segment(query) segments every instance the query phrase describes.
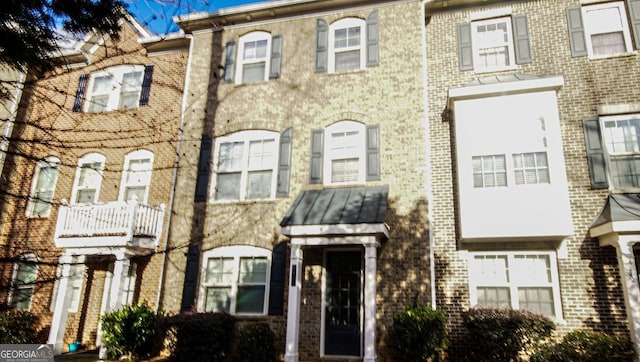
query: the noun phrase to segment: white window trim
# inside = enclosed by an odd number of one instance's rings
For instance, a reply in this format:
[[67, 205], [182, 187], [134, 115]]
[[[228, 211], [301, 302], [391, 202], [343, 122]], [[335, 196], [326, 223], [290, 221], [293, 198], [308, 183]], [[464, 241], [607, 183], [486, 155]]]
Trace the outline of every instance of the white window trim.
[[[600, 59], [613, 57], [630, 54], [633, 50], [628, 20], [624, 2], [621, 1], [617, 2], [611, 2], [581, 6], [581, 12], [583, 21], [585, 42], [586, 41], [587, 52], [590, 59]], [[622, 18], [621, 20], [623, 36], [625, 44], [626, 51], [622, 53], [599, 55], [593, 55], [593, 47], [591, 39], [592, 32], [588, 29], [594, 25], [590, 26], [586, 12], [589, 10], [596, 10], [614, 7], [619, 9]]]
[[[366, 141], [367, 133], [366, 125], [353, 121], [340, 121], [325, 128], [324, 137], [324, 147], [323, 151], [324, 159], [323, 169], [324, 181], [324, 185], [339, 185], [362, 184], [366, 183], [366, 149], [367, 145]], [[358, 177], [356, 181], [338, 182], [332, 182], [332, 161], [342, 157], [331, 150], [331, 134], [337, 132], [348, 132], [351, 131], [359, 131], [359, 144], [355, 146], [356, 151], [353, 155], [358, 157], [359, 163]]]
[[640, 185], [637, 187], [621, 187], [616, 185], [613, 179], [612, 164], [612, 158], [636, 155], [640, 156], [640, 151], [636, 152], [628, 152], [612, 153], [609, 148], [607, 136], [605, 132], [606, 127], [605, 126], [606, 122], [626, 120], [640, 120], [640, 114], [636, 113], [632, 114], [628, 114], [608, 116], [599, 116], [600, 128], [600, 134], [602, 141], [602, 146], [605, 157], [606, 171], [606, 175], [610, 190], [636, 191], [640, 189]]
[[[243, 71], [245, 65], [263, 62], [265, 63], [265, 68], [263, 80], [268, 82], [269, 78], [271, 56], [271, 51], [272, 37], [270, 33], [259, 31], [255, 31], [242, 36], [239, 40], [239, 44], [237, 54], [237, 63], [235, 79], [237, 84], [243, 84]], [[266, 40], [267, 42], [265, 58], [247, 60], [243, 60], [244, 52], [245, 43], [259, 41], [262, 40]]]
[[[119, 105], [123, 79], [124, 74], [134, 72], [141, 72], [141, 74], [139, 94], [142, 90], [142, 84], [144, 77], [144, 71], [145, 69], [143, 65], [121, 65], [108, 68], [97, 72], [91, 73], [89, 81], [87, 82], [84, 112], [91, 113], [98, 113], [116, 110], [120, 109]], [[95, 79], [104, 76], [112, 76], [112, 88], [109, 94], [109, 99], [106, 108], [100, 112], [90, 112], [93, 95], [93, 88]], [[127, 109], [137, 108], [138, 106], [139, 98], [135, 107]]]
[[[472, 53], [473, 57], [474, 71], [478, 73], [487, 72], [491, 72], [517, 69], [517, 65], [515, 59], [515, 50], [511, 16], [503, 16], [494, 18], [479, 20], [474, 20], [471, 22], [472, 44]], [[502, 22], [506, 23], [508, 40], [507, 38], [507, 46], [509, 65], [501, 66], [503, 65], [491, 66], [480, 66], [481, 63], [479, 55], [479, 42], [477, 36], [477, 30], [478, 26], [490, 24], [502, 23]]]
[[[277, 184], [278, 163], [280, 147], [280, 134], [276, 132], [263, 130], [250, 130], [248, 131], [240, 131], [227, 136], [217, 137], [215, 143], [215, 151], [213, 163], [213, 176], [211, 181], [210, 198], [210, 202], [223, 203], [230, 203], [246, 201], [265, 200], [270, 200], [275, 199]], [[248, 177], [249, 167], [248, 169], [249, 145], [251, 141], [265, 140], [268, 139], [274, 139], [274, 157], [272, 171], [272, 177], [270, 189], [270, 196], [265, 199], [246, 199]], [[232, 143], [234, 142], [243, 142], [244, 151], [242, 160], [243, 164], [240, 171], [241, 177], [239, 199], [235, 200], [216, 200], [217, 177], [220, 152], [220, 148], [223, 143]]]
[[[84, 282], [85, 264], [72, 264], [69, 278], [69, 282], [71, 285], [70, 291], [72, 293], [70, 297], [71, 299], [68, 312], [73, 313], [78, 312], [83, 289]], [[57, 296], [60, 291], [59, 288], [59, 281], [62, 277], [62, 265], [59, 265], [56, 270], [56, 278], [54, 285], [50, 307], [50, 311], [54, 312]], [[78, 288], [79, 292], [74, 298], [73, 290]]]
[[[203, 253], [200, 273], [201, 277], [198, 296], [198, 311], [205, 311], [206, 288], [207, 288], [206, 280], [207, 266], [209, 258], [234, 258], [234, 270], [229, 313], [233, 315], [252, 316], [262, 316], [267, 315], [268, 311], [271, 263], [272, 263], [272, 251], [267, 249], [251, 246], [243, 246], [238, 245], [232, 246], [216, 248]], [[263, 313], [248, 313], [236, 314], [236, 299], [238, 287], [238, 279], [240, 259], [245, 257], [258, 257], [267, 259], [267, 263], [265, 281], [265, 293], [264, 298]]]
[[154, 154], [147, 150], [138, 150], [130, 153], [125, 156], [121, 181], [118, 200], [123, 201], [128, 201], [124, 199], [126, 187], [130, 185], [127, 184], [127, 178], [129, 166], [131, 161], [135, 160], [146, 159], [150, 159], [149, 179], [149, 183], [145, 185], [145, 194], [143, 200], [137, 200], [139, 203], [146, 204], [150, 190], [151, 182], [153, 175]]
[[40, 175], [40, 172], [42, 168], [50, 166], [57, 166], [57, 171], [53, 182], [52, 191], [52, 202], [55, 197], [55, 192], [57, 184], [57, 180], [59, 175], [60, 159], [56, 157], [48, 157], [43, 160], [38, 162], [35, 169], [31, 187], [30, 195], [26, 210], [26, 216], [30, 218], [44, 218], [48, 217], [51, 213], [53, 208], [53, 204], [49, 207], [46, 213], [39, 215], [34, 213], [37, 202], [36, 197], [36, 192], [39, 192], [36, 189]]
[[[556, 251], [505, 251], [503, 252], [470, 252], [468, 255], [468, 264], [470, 305], [475, 307], [478, 303], [477, 287], [487, 286], [490, 287], [508, 287], [510, 291], [511, 297], [512, 309], [519, 309], [518, 287], [522, 286], [551, 287], [554, 306], [554, 320], [559, 321], [563, 321], [562, 306], [562, 302], [560, 294], [560, 289]], [[548, 256], [549, 258], [551, 277], [551, 282], [547, 284], [526, 284], [518, 283], [512, 280], [505, 283], [501, 283], [497, 282], [492, 284], [480, 283], [475, 276], [476, 274], [471, 267], [475, 256], [506, 256], [508, 259], [508, 266], [510, 271], [516, 255], [525, 255]]]
[[[474, 190], [489, 189], [498, 189], [516, 187], [520, 188], [525, 187], [547, 187], [553, 184], [554, 175], [552, 173], [551, 160], [549, 155], [550, 151], [547, 147], [542, 149], [525, 150], [515, 150], [511, 152], [488, 154], [473, 154], [469, 160], [471, 173], [471, 177], [474, 177], [473, 164], [473, 158], [476, 157], [501, 156], [505, 156], [506, 185], [494, 186], [489, 186], [475, 187], [474, 181], [472, 180], [471, 185]], [[547, 160], [547, 169], [549, 180], [549, 182], [524, 183], [518, 184], [516, 181], [515, 173], [517, 170], [514, 165], [514, 155], [534, 154], [538, 153], [542, 153], [546, 154]], [[541, 168], [535, 167], [536, 171], [537, 171]], [[528, 168], [524, 168], [521, 170], [525, 170]]]
[[[9, 306], [13, 305], [13, 301], [14, 291], [16, 288], [14, 288], [14, 284], [18, 274], [18, 268], [19, 264], [24, 264], [24, 262], [37, 261], [36, 255], [32, 254], [27, 254], [19, 257], [19, 261], [13, 263], [13, 267], [11, 279], [11, 287], [8, 294], [7, 303]], [[29, 306], [25, 309], [20, 310], [30, 310], [32, 301], [35, 294], [35, 284], [32, 286], [27, 286], [21, 289], [24, 289], [31, 288], [31, 294], [29, 300]], [[34, 281], [37, 281], [38, 271], [38, 267], [36, 264], [35, 272], [35, 276]], [[22, 288], [17, 288], [18, 290]]]
[[79, 159], [74, 181], [71, 198], [71, 204], [76, 204], [76, 200], [80, 185], [79, 184], [81, 174], [82, 166], [86, 164], [100, 163], [101, 165], [97, 171], [101, 177], [100, 180], [96, 186], [96, 192], [94, 196], [92, 203], [96, 203], [99, 199], [99, 195], [101, 190], [102, 178], [106, 160], [105, 156], [95, 153], [91, 153], [93, 154], [88, 154]]
[[[365, 69], [366, 63], [366, 24], [365, 20], [356, 18], [344, 18], [333, 23], [329, 26], [328, 47], [328, 73], [335, 73], [335, 56], [336, 52], [351, 51], [354, 50], [359, 49], [360, 53], [360, 65], [358, 69], [346, 70], [348, 71], [352, 71]], [[353, 27], [360, 27], [360, 45], [357, 47], [340, 48], [340, 50], [336, 51], [335, 46], [335, 30], [346, 28], [351, 28]]]

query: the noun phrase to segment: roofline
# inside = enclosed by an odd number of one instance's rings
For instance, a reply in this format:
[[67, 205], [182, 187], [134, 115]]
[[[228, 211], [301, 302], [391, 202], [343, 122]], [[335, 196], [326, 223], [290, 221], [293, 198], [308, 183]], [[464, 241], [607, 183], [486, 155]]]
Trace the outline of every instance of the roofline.
[[[212, 12], [200, 12], [183, 15], [178, 15], [173, 17], [174, 22], [187, 33], [199, 30], [215, 28], [221, 28], [225, 26], [250, 23], [260, 21], [294, 16], [331, 10], [351, 8], [361, 6], [368, 6], [382, 3], [397, 2], [400, 1], [382, 0], [276, 0], [259, 3], [222, 8]], [[417, 1], [415, 0], [403, 0], [406, 1]]]

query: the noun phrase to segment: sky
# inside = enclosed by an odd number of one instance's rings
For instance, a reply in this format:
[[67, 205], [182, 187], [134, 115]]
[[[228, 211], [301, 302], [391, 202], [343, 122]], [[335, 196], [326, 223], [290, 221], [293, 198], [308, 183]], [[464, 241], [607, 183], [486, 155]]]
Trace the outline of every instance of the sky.
[[123, 0], [128, 10], [142, 25], [146, 27], [154, 33], [160, 35], [180, 30], [172, 20], [172, 16], [202, 11], [213, 11], [222, 8], [266, 1], [267, 0]]

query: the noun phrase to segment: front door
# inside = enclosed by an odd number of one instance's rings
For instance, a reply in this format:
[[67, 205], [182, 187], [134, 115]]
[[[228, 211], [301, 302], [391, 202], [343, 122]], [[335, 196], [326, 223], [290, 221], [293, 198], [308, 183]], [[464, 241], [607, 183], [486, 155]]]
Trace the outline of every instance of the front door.
[[362, 253], [358, 251], [328, 251], [326, 255], [326, 276], [324, 322], [324, 354], [335, 356], [361, 356], [362, 341], [361, 336], [362, 327], [361, 316], [362, 294]]

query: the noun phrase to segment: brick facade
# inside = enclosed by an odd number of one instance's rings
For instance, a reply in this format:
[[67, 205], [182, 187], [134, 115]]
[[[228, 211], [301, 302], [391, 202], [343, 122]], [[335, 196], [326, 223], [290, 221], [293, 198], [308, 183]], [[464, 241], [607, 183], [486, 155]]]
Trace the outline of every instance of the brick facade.
[[[2, 176], [2, 210], [0, 241], [2, 257], [10, 261], [26, 253], [32, 253], [38, 259], [37, 282], [29, 310], [40, 317], [45, 342], [52, 319], [53, 290], [59, 256], [65, 251], [54, 245], [54, 235], [60, 202], [70, 201], [79, 158], [91, 152], [102, 154], [106, 159], [98, 202], [104, 203], [118, 200], [123, 172], [125, 155], [133, 151], [143, 149], [153, 152], [154, 158], [148, 205], [169, 205], [173, 182], [174, 167], [188, 49], [188, 43], [162, 53], [152, 54], [139, 40], [142, 36], [133, 24], [125, 20], [118, 40], [87, 37], [83, 51], [87, 64], [56, 68], [52, 73], [28, 79]], [[148, 104], [134, 109], [98, 113], [72, 112], [80, 75], [123, 64], [154, 65], [154, 72]], [[95, 346], [106, 272], [113, 267], [113, 261], [87, 256], [79, 312], [69, 312], [64, 344], [77, 340], [87, 347]], [[36, 161], [51, 155], [61, 160], [50, 215], [46, 217], [26, 217], [27, 197], [30, 193]], [[152, 251], [139, 259], [137, 301], [144, 301], [156, 308], [164, 255]], [[13, 271], [13, 262], [0, 263], [1, 285], [9, 286]], [[167, 211], [158, 247], [158, 251], [164, 251], [168, 221]], [[71, 54], [60, 59], [66, 63], [75, 62], [78, 54]], [[0, 302], [7, 302], [8, 289], [0, 291]]]

